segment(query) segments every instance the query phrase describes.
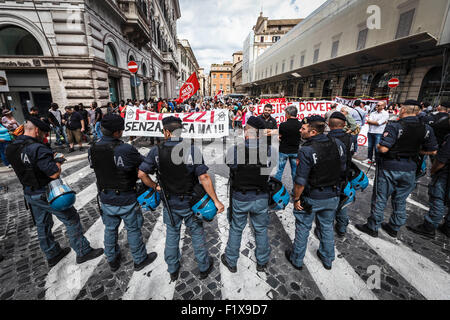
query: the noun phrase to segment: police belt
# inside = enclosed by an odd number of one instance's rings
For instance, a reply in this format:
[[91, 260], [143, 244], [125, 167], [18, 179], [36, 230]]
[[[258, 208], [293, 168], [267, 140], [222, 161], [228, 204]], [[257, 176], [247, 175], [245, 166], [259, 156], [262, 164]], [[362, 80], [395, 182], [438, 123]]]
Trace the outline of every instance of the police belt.
[[99, 189], [99, 192], [106, 194], [109, 193], [113, 193], [117, 195], [119, 195], [123, 193], [136, 193], [137, 191], [137, 186], [133, 187], [135, 188], [125, 190], [125, 189], [120, 190], [118, 189]]
[[178, 195], [174, 194], [167, 194], [167, 200], [175, 200], [186, 201], [184, 200], [191, 201], [193, 199], [193, 195], [189, 194]]
[[256, 189], [250, 189], [234, 188], [230, 189], [234, 192], [238, 192], [244, 194], [244, 195], [248, 192], [255, 192], [257, 195], [262, 194], [266, 194], [270, 192], [268, 190], [263, 188]]

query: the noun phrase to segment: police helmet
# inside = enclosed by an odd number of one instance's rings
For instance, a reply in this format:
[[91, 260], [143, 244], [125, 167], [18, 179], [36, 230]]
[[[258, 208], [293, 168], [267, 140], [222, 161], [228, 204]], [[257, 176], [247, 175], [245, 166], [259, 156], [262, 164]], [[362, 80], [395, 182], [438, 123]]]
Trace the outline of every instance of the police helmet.
[[346, 187], [341, 191], [341, 199], [340, 206], [339, 206], [341, 210], [347, 207], [352, 204], [355, 200], [356, 191], [351, 184], [352, 183], [347, 183]]
[[271, 176], [269, 181], [270, 199], [270, 205], [272, 209], [277, 210], [284, 210], [289, 203], [290, 199], [290, 197], [289, 193], [285, 187], [282, 183], [282, 182], [272, 177]]
[[155, 189], [151, 188], [150, 189], [143, 193], [138, 197], [138, 202], [141, 206], [142, 208], [147, 209], [153, 211], [155, 211], [160, 204], [161, 200], [160, 192], [159, 194]]
[[350, 184], [355, 190], [359, 190], [364, 191], [369, 185], [369, 180], [367, 176], [363, 171], [359, 169], [357, 165], [355, 165], [352, 161], [351, 170]]
[[194, 188], [194, 191], [191, 203], [191, 208], [196, 217], [202, 220], [209, 222], [213, 221], [214, 218], [217, 214], [217, 209], [213, 201], [210, 197], [206, 192], [201, 184], [197, 184]]
[[54, 210], [59, 211], [64, 211], [69, 209], [75, 204], [76, 200], [76, 193], [66, 184], [60, 179], [58, 179], [49, 183], [47, 190], [47, 200], [50, 205]]

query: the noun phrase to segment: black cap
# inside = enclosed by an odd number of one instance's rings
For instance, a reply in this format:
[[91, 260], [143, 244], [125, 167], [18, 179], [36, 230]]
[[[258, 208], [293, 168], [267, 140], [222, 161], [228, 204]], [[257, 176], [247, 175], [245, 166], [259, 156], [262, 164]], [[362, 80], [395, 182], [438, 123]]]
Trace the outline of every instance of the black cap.
[[29, 117], [28, 121], [29, 121], [35, 125], [38, 128], [42, 131], [45, 132], [50, 132], [51, 130], [50, 126], [46, 123], [41, 120], [37, 117], [32, 117], [34, 116], [30, 117]]
[[326, 121], [323, 117], [315, 115], [304, 119], [305, 120], [304, 123], [307, 124], [313, 122], [326, 122]]
[[357, 100], [354, 102], [354, 106], [360, 106], [362, 101], [361, 100]]
[[101, 122], [101, 126], [106, 129], [112, 132], [123, 131], [125, 128], [125, 122], [123, 118], [118, 115], [113, 114], [109, 114], [105, 116], [104, 116]]
[[406, 105], [417, 106], [421, 107], [421, 105], [418, 101], [414, 100], [408, 100], [406, 101], [405, 101], [403, 105], [408, 106]]
[[259, 118], [253, 116], [248, 119], [247, 124], [248, 125], [256, 129], [261, 129], [259, 130], [265, 129], [265, 126], [264, 121]]
[[162, 122], [163, 126], [164, 126], [174, 123], [182, 124], [182, 120], [179, 118], [173, 116], [169, 116], [169, 117], [163, 119]]
[[445, 108], [450, 109], [450, 102], [443, 102], [439, 105]]
[[346, 122], [347, 121], [346, 117], [343, 113], [339, 112], [337, 112], [333, 113], [330, 117], [330, 119], [338, 119]]

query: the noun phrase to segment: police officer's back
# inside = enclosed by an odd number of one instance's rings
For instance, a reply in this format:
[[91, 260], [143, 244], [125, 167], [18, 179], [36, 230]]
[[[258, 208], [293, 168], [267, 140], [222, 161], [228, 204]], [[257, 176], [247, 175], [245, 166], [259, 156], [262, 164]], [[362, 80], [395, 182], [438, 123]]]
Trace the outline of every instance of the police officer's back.
[[[226, 163], [230, 166], [231, 186], [231, 204], [229, 220], [230, 224], [229, 239], [225, 252], [221, 258], [223, 264], [233, 273], [237, 272], [236, 266], [239, 257], [242, 233], [247, 223], [249, 215], [255, 233], [256, 247], [257, 271], [264, 271], [268, 263], [271, 251], [268, 236], [268, 230], [269, 216], [268, 212], [269, 200], [268, 180], [270, 172], [268, 172], [268, 155], [266, 144], [266, 137], [264, 134], [265, 125], [262, 119], [253, 116], [249, 118], [245, 128], [245, 144], [233, 147], [227, 152], [227, 156]], [[261, 147], [263, 153], [266, 157], [261, 157]]]
[[101, 124], [104, 135], [99, 142], [95, 142], [89, 150], [89, 158], [96, 175], [102, 214], [102, 219], [105, 225], [105, 252], [112, 271], [117, 271], [120, 267], [121, 256], [120, 249], [117, 244], [118, 238], [118, 227], [123, 219], [127, 232], [128, 240], [135, 265], [135, 270], [139, 271], [154, 261], [157, 257], [156, 253], [147, 254], [142, 238], [141, 230], [143, 223], [142, 211], [137, 202], [136, 183], [138, 179], [138, 168], [144, 159], [134, 147], [119, 140], [123, 134], [124, 126], [124, 119], [114, 114], [108, 114], [103, 119]]
[[305, 120], [301, 130], [302, 138], [307, 140], [299, 150], [299, 165], [296, 173], [294, 195], [294, 215], [296, 219], [296, 234], [293, 250], [286, 250], [285, 255], [289, 262], [297, 269], [301, 269], [303, 265], [303, 260], [306, 252], [307, 242], [315, 215], [320, 225], [320, 238], [321, 244], [317, 254], [326, 269], [330, 270], [335, 257], [333, 223], [339, 203], [341, 176], [346, 167], [346, 161], [345, 146], [340, 140], [324, 135], [325, 121], [322, 117], [314, 116]]
[[48, 204], [46, 193], [48, 184], [61, 176], [61, 162], [55, 161], [63, 158], [56, 159], [52, 150], [47, 146], [43, 144], [43, 140], [50, 127], [37, 117], [29, 117], [25, 127], [25, 133], [8, 146], [6, 155], [23, 187], [25, 199], [31, 209], [32, 216], [37, 228], [38, 236], [41, 248], [45, 254], [50, 267], [54, 266], [70, 252], [70, 248], [61, 248], [59, 244], [55, 239], [52, 232], [53, 220], [51, 215], [55, 215], [66, 227], [71, 246], [77, 254], [76, 262], [80, 264], [93, 259], [103, 254], [103, 249], [93, 249], [88, 240], [84, 237], [79, 215], [76, 209], [72, 206], [66, 210], [56, 210]]
[[[209, 255], [205, 244], [206, 240], [202, 220], [193, 214], [191, 202], [193, 198], [194, 191], [199, 188], [199, 183], [212, 200], [219, 214], [225, 209], [218, 199], [213, 187], [211, 179], [207, 173], [209, 168], [204, 164], [203, 158], [199, 150], [193, 146], [189, 140], [184, 141], [181, 137], [182, 123], [180, 119], [175, 117], [168, 117], [162, 120], [164, 130], [165, 142], [152, 149], [139, 168], [139, 177], [145, 185], [158, 191], [164, 189], [164, 193], [167, 197], [167, 207], [164, 203], [163, 218], [167, 228], [166, 239], [165, 258], [172, 282], [177, 280], [181, 266], [180, 261], [181, 257], [179, 246], [181, 226], [184, 221], [191, 234], [194, 251], [200, 272], [200, 279], [206, 279], [213, 269], [213, 262]], [[157, 172], [159, 175], [158, 184], [151, 179], [149, 175]]]
[[[437, 144], [435, 136], [431, 127], [421, 122], [417, 115], [420, 111], [419, 102], [410, 100], [405, 102], [400, 112], [400, 120], [387, 125], [385, 131], [378, 147], [380, 154], [380, 162], [377, 166], [377, 170], [372, 203], [371, 215], [368, 219], [367, 224], [361, 224], [355, 225], [359, 230], [374, 237], [378, 237], [378, 231], [380, 227], [392, 237], [397, 237], [398, 232], [402, 226], [406, 223], [406, 200], [415, 187], [416, 177], [416, 172], [419, 160], [419, 154], [426, 155], [432, 155], [436, 154]], [[384, 223], [384, 212], [388, 200], [391, 195], [394, 206], [394, 210], [391, 216], [389, 223]]]

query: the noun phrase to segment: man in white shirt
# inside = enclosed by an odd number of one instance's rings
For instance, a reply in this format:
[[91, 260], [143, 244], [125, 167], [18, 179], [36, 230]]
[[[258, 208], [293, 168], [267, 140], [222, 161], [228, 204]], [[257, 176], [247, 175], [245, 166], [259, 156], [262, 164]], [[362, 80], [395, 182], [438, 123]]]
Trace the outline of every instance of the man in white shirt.
[[248, 108], [248, 110], [245, 115], [245, 124], [246, 124], [249, 118], [253, 116], [255, 116], [255, 106], [251, 103], [249, 103]]
[[389, 119], [389, 112], [385, 111], [386, 105], [386, 101], [379, 101], [375, 111], [369, 115], [367, 122], [369, 124], [368, 143], [368, 158], [365, 162], [368, 164], [373, 164], [373, 154], [375, 149], [375, 161], [378, 162], [378, 154], [377, 145], [379, 144], [387, 124]]

